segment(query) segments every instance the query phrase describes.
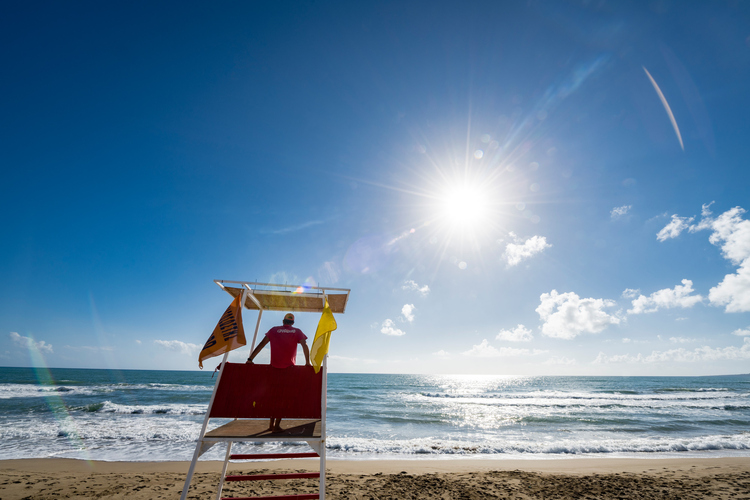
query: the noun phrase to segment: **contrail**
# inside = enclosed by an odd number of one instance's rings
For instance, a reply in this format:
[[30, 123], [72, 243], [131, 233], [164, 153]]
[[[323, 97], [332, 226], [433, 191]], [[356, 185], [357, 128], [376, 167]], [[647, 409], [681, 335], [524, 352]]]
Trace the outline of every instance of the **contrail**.
[[658, 94], [665, 109], [669, 117], [682, 149], [684, 152], [684, 146], [680, 131], [674, 116], [670, 107], [664, 95], [656, 82], [652, 76], [644, 66], [642, 66], [644, 70], [651, 82], [653, 86]]

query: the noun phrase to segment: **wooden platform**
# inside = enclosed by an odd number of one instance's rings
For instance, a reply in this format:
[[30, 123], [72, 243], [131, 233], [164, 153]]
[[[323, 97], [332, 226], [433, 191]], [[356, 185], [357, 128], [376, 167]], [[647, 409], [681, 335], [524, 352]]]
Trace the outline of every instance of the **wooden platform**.
[[282, 420], [281, 425], [283, 432], [279, 433], [273, 433], [268, 429], [269, 423], [269, 419], [237, 419], [206, 433], [204, 437], [209, 438], [229, 439], [236, 440], [249, 438], [264, 439], [294, 438], [303, 439], [313, 439], [321, 437], [321, 420]]

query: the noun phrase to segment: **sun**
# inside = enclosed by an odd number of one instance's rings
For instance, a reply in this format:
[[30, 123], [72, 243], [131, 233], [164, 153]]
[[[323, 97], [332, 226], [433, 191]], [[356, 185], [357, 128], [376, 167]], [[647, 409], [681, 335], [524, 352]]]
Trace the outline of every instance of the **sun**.
[[489, 215], [490, 199], [487, 190], [477, 185], [454, 185], [447, 188], [440, 200], [441, 218], [449, 224], [453, 229], [464, 230], [473, 230], [478, 228], [487, 221]]

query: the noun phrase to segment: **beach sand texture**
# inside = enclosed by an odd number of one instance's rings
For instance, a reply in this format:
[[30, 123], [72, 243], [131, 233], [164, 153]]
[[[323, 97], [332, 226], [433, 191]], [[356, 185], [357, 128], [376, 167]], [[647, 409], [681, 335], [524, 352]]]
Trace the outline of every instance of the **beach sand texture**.
[[[326, 498], [335, 499], [673, 499], [750, 499], [750, 458], [687, 459], [622, 459], [514, 460], [330, 461]], [[62, 459], [0, 460], [0, 500], [75, 498], [122, 499], [178, 499], [181, 492], [189, 463], [182, 462], [90, 462]], [[317, 493], [317, 480], [289, 480], [226, 484], [223, 496], [250, 496], [309, 493]], [[190, 499], [210, 499], [215, 497], [220, 465], [216, 462], [200, 462], [189, 495]], [[272, 462], [231, 464], [230, 473], [260, 473], [266, 471], [288, 471], [315, 470], [316, 461], [306, 463]]]

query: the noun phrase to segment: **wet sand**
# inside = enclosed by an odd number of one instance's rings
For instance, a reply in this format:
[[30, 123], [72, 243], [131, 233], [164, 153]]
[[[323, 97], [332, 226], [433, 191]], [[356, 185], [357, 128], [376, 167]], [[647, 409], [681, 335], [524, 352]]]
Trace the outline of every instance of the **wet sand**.
[[[366, 461], [328, 460], [327, 498], [332, 499], [624, 499], [750, 499], [750, 457], [744, 458], [627, 459], [499, 460], [444, 460]], [[115, 499], [178, 499], [182, 490], [189, 464], [184, 462], [90, 462], [66, 459], [0, 460], [0, 500], [82, 498]], [[317, 479], [227, 483], [222, 496], [235, 497], [311, 493], [317, 493]], [[229, 473], [244, 474], [271, 471], [316, 471], [318, 462], [310, 460], [231, 463]], [[217, 462], [199, 462], [189, 495], [191, 499], [214, 499], [221, 465]]]

